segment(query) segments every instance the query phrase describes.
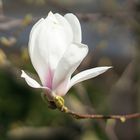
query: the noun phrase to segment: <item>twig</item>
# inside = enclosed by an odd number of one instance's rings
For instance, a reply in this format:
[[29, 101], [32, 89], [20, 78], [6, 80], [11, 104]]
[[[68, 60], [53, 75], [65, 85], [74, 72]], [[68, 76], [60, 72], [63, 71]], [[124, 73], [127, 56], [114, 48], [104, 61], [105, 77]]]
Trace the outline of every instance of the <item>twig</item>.
[[125, 115], [107, 115], [93, 114], [81, 114], [74, 112], [70, 110], [69, 109], [67, 113], [73, 116], [78, 119], [112, 119], [119, 120], [123, 122], [124, 122], [129, 119], [138, 118], [140, 118], [140, 113], [129, 114]]
[[53, 105], [59, 110], [62, 112], [69, 114], [73, 117], [77, 119], [98, 119], [105, 120], [110, 119], [121, 120], [119, 121], [124, 122], [129, 119], [140, 118], [140, 113], [129, 114], [125, 115], [108, 115], [92, 114], [80, 114], [73, 111], [72, 111], [65, 106], [64, 103], [64, 99], [60, 96], [55, 96], [54, 98], [54, 102], [53, 100], [54, 104]]

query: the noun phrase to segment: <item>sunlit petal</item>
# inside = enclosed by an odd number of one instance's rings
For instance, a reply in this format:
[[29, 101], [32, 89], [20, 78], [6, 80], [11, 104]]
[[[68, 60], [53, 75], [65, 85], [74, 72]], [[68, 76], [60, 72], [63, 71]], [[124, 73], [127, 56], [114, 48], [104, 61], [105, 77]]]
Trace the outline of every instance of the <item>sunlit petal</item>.
[[57, 13], [55, 14], [54, 14], [57, 20], [62, 27], [63, 25], [64, 30], [65, 28], [65, 32], [66, 32], [68, 37], [66, 38], [67, 40], [68, 43], [69, 41], [69, 45], [67, 47], [72, 43], [73, 39], [73, 28], [72, 30], [71, 26], [67, 20], [61, 15]]
[[69, 13], [64, 16], [67, 20], [71, 26], [71, 27], [73, 31], [73, 41], [79, 43], [81, 43], [82, 38], [81, 27], [80, 23], [78, 19], [74, 14], [70, 13]]
[[86, 70], [81, 72], [76, 75], [70, 80], [69, 87], [70, 88], [77, 83], [90, 79], [95, 77], [103, 73], [109, 69], [113, 67], [104, 66], [106, 67], [98, 67]]

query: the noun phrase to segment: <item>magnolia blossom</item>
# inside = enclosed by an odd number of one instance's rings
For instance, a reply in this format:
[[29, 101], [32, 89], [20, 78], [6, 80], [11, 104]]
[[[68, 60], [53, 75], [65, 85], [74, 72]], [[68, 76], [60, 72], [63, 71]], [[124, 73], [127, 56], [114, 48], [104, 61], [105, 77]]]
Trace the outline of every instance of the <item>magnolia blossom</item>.
[[34, 88], [40, 88], [45, 89], [49, 99], [51, 99], [51, 97], [58, 96], [64, 96], [72, 86], [78, 83], [91, 78], [98, 76], [98, 75], [103, 73], [111, 67], [106, 66], [104, 67], [98, 67], [86, 70], [79, 73], [71, 78], [71, 77], [73, 73], [80, 64], [87, 54], [88, 52], [88, 46], [84, 44], [81, 43], [82, 37], [81, 31], [81, 27], [79, 21], [76, 16], [70, 13], [66, 14], [67, 15], [62, 16], [58, 13], [54, 14], [51, 11], [45, 19], [43, 18], [38, 21], [33, 27], [30, 34], [29, 41], [29, 55], [31, 59], [31, 61], [40, 79], [42, 84], [40, 84], [36, 81], [30, 77], [22, 70], [22, 72], [21, 77], [25, 78], [26, 82], [28, 83], [28, 85]]

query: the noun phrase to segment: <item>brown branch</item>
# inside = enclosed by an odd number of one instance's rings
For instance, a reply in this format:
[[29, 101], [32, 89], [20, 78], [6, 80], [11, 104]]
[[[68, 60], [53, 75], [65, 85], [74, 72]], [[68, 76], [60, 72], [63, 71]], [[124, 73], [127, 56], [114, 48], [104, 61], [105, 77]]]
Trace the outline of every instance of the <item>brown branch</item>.
[[108, 119], [112, 119], [119, 120], [123, 122], [124, 122], [129, 119], [140, 118], [140, 113], [129, 114], [125, 115], [107, 115], [93, 114], [81, 114], [74, 112], [70, 110], [69, 109], [67, 113], [78, 119], [106, 119], [104, 120]]
[[110, 119], [121, 120], [119, 121], [124, 122], [129, 119], [140, 118], [140, 113], [129, 114], [125, 115], [108, 115], [92, 114], [80, 114], [73, 111], [72, 111], [65, 106], [64, 103], [64, 99], [60, 96], [55, 96], [53, 100], [54, 101], [49, 102], [49, 103], [62, 112], [69, 114], [73, 117], [77, 119], [98, 119], [105, 120]]

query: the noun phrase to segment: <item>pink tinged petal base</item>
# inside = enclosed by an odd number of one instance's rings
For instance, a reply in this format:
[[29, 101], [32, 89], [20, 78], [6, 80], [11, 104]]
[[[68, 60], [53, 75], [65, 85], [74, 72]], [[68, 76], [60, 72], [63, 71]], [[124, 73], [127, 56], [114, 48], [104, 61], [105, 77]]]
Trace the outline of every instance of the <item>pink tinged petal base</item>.
[[55, 72], [54, 74], [53, 83], [53, 89], [52, 87], [53, 91], [57, 94], [56, 95], [62, 96], [66, 94], [68, 88], [68, 84], [70, 80], [72, 74], [80, 64], [81, 62], [85, 57], [87, 55], [88, 49], [87, 45], [81, 44], [75, 43], [77, 44], [72, 44], [68, 47], [63, 56], [59, 62]]
[[77, 83], [90, 79], [95, 77], [103, 73], [109, 69], [113, 67], [109, 66], [106, 66], [104, 67], [98, 67], [86, 70], [81, 72], [76, 75], [70, 80], [69, 87], [68, 86], [69, 89], [74, 85]]
[[47, 74], [45, 86], [46, 86], [50, 89], [52, 89], [52, 83], [53, 77], [53, 73], [49, 67], [48, 70], [48, 74]]

